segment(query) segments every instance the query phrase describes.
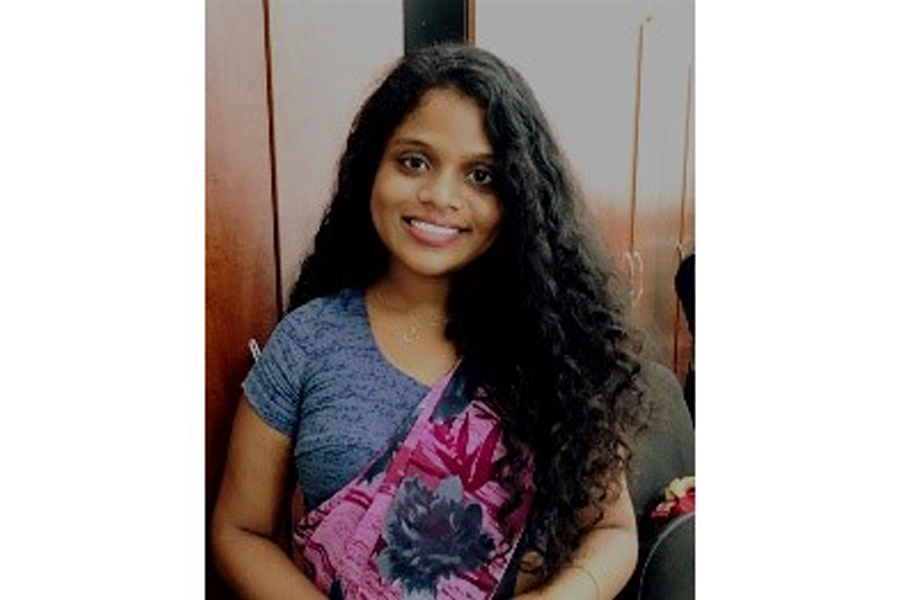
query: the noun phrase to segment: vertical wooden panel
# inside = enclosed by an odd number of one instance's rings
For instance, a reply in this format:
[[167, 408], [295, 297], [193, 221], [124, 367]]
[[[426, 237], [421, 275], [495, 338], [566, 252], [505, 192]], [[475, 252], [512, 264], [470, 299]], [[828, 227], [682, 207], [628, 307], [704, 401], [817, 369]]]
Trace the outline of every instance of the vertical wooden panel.
[[[266, 66], [263, 5], [261, 1], [229, 0], [208, 0], [206, 7], [207, 99], [206, 122], [207, 183], [206, 192], [206, 495], [208, 517], [215, 499], [224, 463], [232, 418], [241, 393], [240, 384], [252, 363], [246, 342], [252, 337], [265, 339], [276, 321], [276, 269], [266, 90]], [[221, 584], [208, 568], [208, 597], [220, 597], [225, 593]]]
[[465, 41], [467, 44], [474, 45], [476, 44], [476, 10], [475, 6], [476, 0], [465, 0], [465, 18], [466, 22], [465, 27]]
[[682, 202], [685, 180], [685, 128], [688, 100], [685, 86], [693, 49], [693, 13], [691, 4], [684, 0], [677, 2], [658, 3], [642, 15], [644, 48], [642, 69], [641, 122], [639, 142], [640, 154], [638, 169], [634, 254], [639, 276], [635, 314], [638, 323], [650, 336], [656, 358], [670, 367], [675, 367], [677, 314], [679, 310], [674, 285], [674, 277], [680, 260], [679, 251], [682, 232]]
[[275, 146], [278, 163], [277, 181], [282, 295], [286, 299], [298, 273], [300, 260], [308, 250], [331, 192], [336, 165], [355, 113], [380, 76], [403, 52], [403, 27], [402, 2], [391, 0], [347, 0], [340, 2], [325, 0], [271, 0], [271, 37], [274, 104]]

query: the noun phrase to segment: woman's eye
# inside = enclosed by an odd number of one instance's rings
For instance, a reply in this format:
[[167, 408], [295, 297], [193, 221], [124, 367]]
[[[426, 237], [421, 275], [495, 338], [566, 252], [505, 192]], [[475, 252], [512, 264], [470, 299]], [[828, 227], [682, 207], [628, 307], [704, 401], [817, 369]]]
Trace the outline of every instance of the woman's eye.
[[491, 172], [485, 169], [475, 169], [469, 174], [469, 178], [471, 182], [477, 185], [482, 186], [490, 185], [493, 181]]
[[425, 170], [427, 167], [427, 163], [423, 157], [417, 156], [406, 156], [400, 158], [401, 165], [408, 170], [417, 172]]

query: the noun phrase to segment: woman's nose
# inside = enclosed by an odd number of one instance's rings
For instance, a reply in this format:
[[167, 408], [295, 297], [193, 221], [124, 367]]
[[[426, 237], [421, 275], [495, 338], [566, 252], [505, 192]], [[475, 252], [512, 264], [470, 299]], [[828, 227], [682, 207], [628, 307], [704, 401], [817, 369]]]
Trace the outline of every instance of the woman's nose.
[[431, 204], [438, 208], [444, 209], [451, 208], [458, 208], [458, 195], [459, 191], [456, 183], [451, 173], [440, 173], [423, 185], [419, 193], [419, 198], [421, 202]]

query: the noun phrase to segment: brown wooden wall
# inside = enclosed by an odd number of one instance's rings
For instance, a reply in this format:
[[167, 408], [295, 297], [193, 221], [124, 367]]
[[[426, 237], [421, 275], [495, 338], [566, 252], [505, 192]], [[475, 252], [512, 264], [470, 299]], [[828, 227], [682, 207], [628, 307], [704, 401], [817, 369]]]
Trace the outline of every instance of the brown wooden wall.
[[270, 59], [272, 80], [274, 151], [278, 164], [276, 182], [279, 222], [279, 242], [282, 298], [286, 304], [301, 261], [312, 241], [332, 188], [337, 163], [353, 118], [380, 73], [403, 54], [403, 16], [401, 0], [345, 0], [341, 2], [298, 2], [294, 0], [268, 0], [270, 11]]
[[[207, 73], [206, 78], [206, 143], [207, 165], [206, 196], [206, 494], [207, 520], [214, 504], [225, 459], [230, 426], [241, 391], [240, 384], [252, 361], [247, 344], [250, 338], [265, 340], [277, 319], [276, 253], [272, 187], [263, 2], [240, 0], [208, 0], [206, 18]], [[208, 565], [207, 589], [209, 597], [222, 597], [225, 589]]]
[[635, 163], [636, 181], [633, 203], [633, 243], [631, 250], [638, 273], [635, 279], [638, 297], [633, 309], [637, 323], [646, 333], [658, 360], [674, 370], [683, 381], [692, 356], [692, 344], [674, 288], [674, 278], [682, 258], [694, 251], [693, 224], [693, 59], [693, 34], [691, 14], [679, 11], [667, 12], [661, 10], [652, 16], [644, 16], [638, 28], [641, 92], [637, 100], [639, 123]]
[[591, 2], [525, 3], [516, 6], [515, 27], [509, 27], [510, 5], [502, 0], [478, 0], [476, 44], [498, 53], [523, 73], [532, 85], [583, 188], [588, 207], [606, 249], [632, 293], [632, 320], [646, 335], [645, 349], [649, 356], [671, 368], [684, 381], [692, 355], [692, 342], [675, 291], [674, 278], [681, 259], [694, 251], [693, 76], [693, 0], [668, 0], [639, 3], [598, 0]]

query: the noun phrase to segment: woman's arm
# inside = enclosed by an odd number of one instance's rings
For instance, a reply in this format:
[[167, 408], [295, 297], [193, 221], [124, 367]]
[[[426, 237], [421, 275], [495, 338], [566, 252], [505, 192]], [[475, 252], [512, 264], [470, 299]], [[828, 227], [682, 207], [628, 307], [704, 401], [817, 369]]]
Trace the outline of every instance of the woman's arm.
[[211, 531], [212, 550], [216, 565], [226, 580], [240, 596], [264, 599], [322, 599], [327, 598], [300, 571], [276, 543], [276, 522], [283, 503], [285, 482], [291, 459], [291, 440], [266, 424], [242, 397], [239, 405], [231, 437], [229, 452], [221, 488], [212, 520]]
[[631, 499], [624, 473], [620, 479], [621, 493], [604, 511], [604, 517], [588, 535], [574, 553], [571, 565], [565, 567], [545, 586], [516, 598], [523, 600], [601, 600], [612, 599], [627, 583], [636, 566], [638, 553], [636, 522]]

